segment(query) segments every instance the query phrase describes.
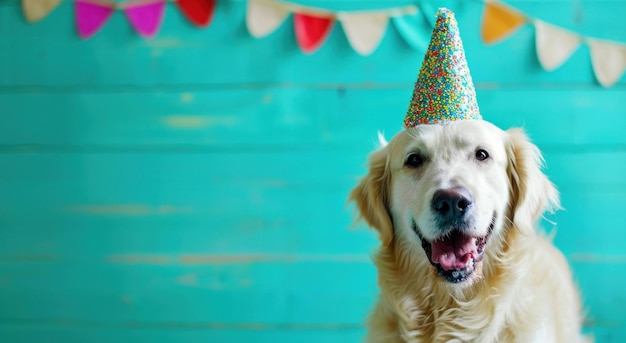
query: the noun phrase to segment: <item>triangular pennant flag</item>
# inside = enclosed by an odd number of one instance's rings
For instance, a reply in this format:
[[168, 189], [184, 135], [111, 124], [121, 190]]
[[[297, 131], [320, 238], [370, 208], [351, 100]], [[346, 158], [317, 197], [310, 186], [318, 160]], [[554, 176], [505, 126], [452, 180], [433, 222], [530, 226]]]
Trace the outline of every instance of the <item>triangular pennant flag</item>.
[[511, 34], [527, 21], [524, 15], [514, 10], [507, 6], [497, 2], [490, 1], [485, 4], [485, 7], [483, 17], [481, 35], [483, 42], [490, 44], [494, 43], [506, 37]]
[[22, 9], [25, 17], [28, 22], [32, 23], [40, 20], [44, 18], [53, 10], [60, 4], [61, 0], [22, 0]]
[[339, 15], [339, 19], [349, 42], [353, 49], [362, 55], [368, 55], [374, 51], [379, 44], [383, 37], [387, 27], [389, 19], [389, 15], [385, 12], [358, 12], [356, 13], [343, 13]]
[[543, 68], [548, 71], [554, 70], [561, 66], [573, 53], [577, 49], [580, 44], [580, 39], [577, 35], [565, 30], [535, 19], [534, 25], [536, 29], [536, 47], [539, 61]]
[[124, 11], [131, 24], [140, 35], [147, 38], [154, 37], [158, 31], [163, 18], [166, 0], [158, 0], [156, 1], [132, 3], [124, 7]]
[[253, 37], [260, 38], [270, 34], [276, 30], [284, 21], [290, 13], [288, 8], [280, 4], [265, 0], [249, 0], [247, 6], [246, 19], [246, 23], [248, 30]]
[[81, 38], [88, 38], [94, 35], [104, 25], [115, 9], [114, 4], [106, 2], [96, 2], [92, 0], [75, 0], [75, 12], [78, 32]]
[[182, 12], [189, 21], [195, 25], [199, 27], [207, 27], [211, 21], [213, 16], [216, 4], [216, 0], [177, 0], [176, 3]]
[[412, 15], [398, 16], [393, 17], [392, 21], [398, 32], [405, 41], [411, 48], [422, 51], [426, 50], [429, 44], [432, 27], [430, 21], [426, 20], [423, 15], [417, 13]]
[[296, 39], [299, 46], [304, 53], [312, 53], [320, 47], [326, 39], [331, 31], [335, 20], [331, 17], [322, 17], [301, 13], [294, 13], [294, 24]]
[[605, 87], [611, 87], [619, 80], [626, 69], [626, 46], [612, 43], [595, 40], [589, 40], [589, 44], [591, 52], [592, 65], [596, 78], [601, 85]]

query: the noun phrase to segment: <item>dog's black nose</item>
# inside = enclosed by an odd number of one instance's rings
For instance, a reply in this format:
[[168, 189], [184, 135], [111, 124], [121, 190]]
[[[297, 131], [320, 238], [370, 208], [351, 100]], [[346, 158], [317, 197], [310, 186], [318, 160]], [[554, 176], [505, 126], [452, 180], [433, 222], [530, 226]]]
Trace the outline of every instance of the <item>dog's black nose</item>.
[[472, 195], [466, 188], [460, 187], [453, 187], [455, 188], [441, 189], [436, 191], [432, 200], [432, 207], [435, 212], [439, 214], [441, 219], [448, 220], [459, 219], [463, 217], [472, 203]]

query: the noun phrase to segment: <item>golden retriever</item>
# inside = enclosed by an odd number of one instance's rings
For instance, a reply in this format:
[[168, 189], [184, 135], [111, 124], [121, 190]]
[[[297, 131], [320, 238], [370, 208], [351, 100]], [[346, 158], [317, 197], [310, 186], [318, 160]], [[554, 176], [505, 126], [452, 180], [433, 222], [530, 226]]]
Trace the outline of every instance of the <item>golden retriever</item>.
[[367, 342], [518, 342], [522, 343], [577, 342], [585, 341], [581, 333], [582, 319], [579, 296], [566, 260], [546, 236], [535, 231], [534, 226], [544, 211], [559, 208], [558, 192], [541, 170], [543, 159], [537, 147], [531, 143], [521, 129], [502, 130], [484, 120], [464, 120], [446, 124], [422, 125], [399, 132], [390, 142], [371, 154], [368, 173], [352, 191], [349, 199], [355, 202], [361, 217], [378, 232], [382, 244], [374, 257], [381, 294], [368, 323]]

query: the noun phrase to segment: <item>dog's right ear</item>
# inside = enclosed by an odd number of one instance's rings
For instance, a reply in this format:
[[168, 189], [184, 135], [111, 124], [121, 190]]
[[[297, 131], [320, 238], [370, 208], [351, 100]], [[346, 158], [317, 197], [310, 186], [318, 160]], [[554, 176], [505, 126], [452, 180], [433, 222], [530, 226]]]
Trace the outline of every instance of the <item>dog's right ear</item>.
[[348, 201], [355, 201], [359, 214], [359, 218], [363, 218], [372, 227], [378, 230], [380, 239], [384, 247], [389, 245], [393, 238], [393, 231], [392, 222], [389, 210], [389, 188], [391, 179], [389, 170], [388, 145], [372, 153], [369, 159], [369, 172], [351, 192]]

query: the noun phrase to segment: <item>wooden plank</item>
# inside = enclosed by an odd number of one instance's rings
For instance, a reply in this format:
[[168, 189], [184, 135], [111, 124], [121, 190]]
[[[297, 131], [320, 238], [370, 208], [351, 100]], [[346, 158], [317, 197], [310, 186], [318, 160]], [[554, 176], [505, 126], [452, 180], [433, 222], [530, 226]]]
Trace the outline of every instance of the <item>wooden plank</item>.
[[[0, 51], [13, 51], [0, 56], [0, 86], [12, 88], [49, 87], [69, 87], [73, 89], [107, 85], [164, 87], [200, 84], [231, 85], [312, 83], [316, 84], [373, 83], [411, 83], [415, 80], [424, 51], [411, 50], [394, 29], [388, 30], [378, 50], [370, 57], [361, 57], [350, 48], [338, 24], [326, 43], [314, 56], [300, 53], [295, 43], [290, 19], [271, 35], [263, 39], [254, 39], [244, 30], [245, 2], [240, 1], [219, 6], [210, 29], [199, 30], [190, 25], [173, 5], [169, 5], [159, 36], [151, 41], [143, 39], [133, 32], [122, 13], [116, 13], [96, 36], [88, 40], [80, 40], [76, 35], [71, 2], [65, 2], [46, 19], [34, 25], [28, 25], [19, 13], [17, 0], [11, 0], [11, 6], [0, 6]], [[479, 21], [482, 16], [482, 5], [478, 3], [449, 2], [439, 1], [433, 7], [443, 3], [456, 11], [464, 39], [466, 52], [475, 81], [480, 84], [552, 84], [575, 83], [598, 88], [592, 74], [587, 47], [579, 49], [563, 67], [551, 74], [539, 68], [534, 49], [534, 30], [528, 24], [504, 43], [487, 47], [479, 40]], [[602, 38], [626, 41], [626, 32], [620, 13], [626, 13], [626, 1], [599, 2], [589, 1], [579, 2], [579, 8], [563, 2], [539, 2], [513, 1], [512, 5], [528, 10], [528, 14]], [[389, 1], [369, 2], [371, 7], [389, 7]], [[345, 1], [346, 6], [354, 8], [356, 3]], [[18, 63], [29, 68], [14, 68]], [[406, 4], [410, 1], [397, 1]]]
[[[77, 92], [0, 92], [0, 102], [5, 106], [0, 127], [0, 152], [67, 151], [83, 152], [106, 151], [209, 151], [217, 149], [250, 150], [303, 149], [358, 149], [366, 152], [373, 148], [377, 130], [384, 131], [389, 138], [400, 129], [412, 90], [408, 86], [397, 88], [311, 88], [307, 87], [209, 90], [196, 89], [155, 92], [145, 90], [116, 92], [85, 91]], [[626, 109], [620, 105], [624, 95], [621, 89], [575, 89], [500, 88], [478, 90], [478, 99], [484, 118], [504, 128], [523, 126], [541, 148], [577, 151], [602, 150], [623, 150], [626, 145], [626, 120]], [[603, 120], [594, 120], [599, 112]]]
[[0, 272], [4, 280], [0, 285], [0, 301], [11, 306], [0, 308], [0, 321], [30, 319], [99, 321], [119, 325], [136, 322], [208, 323], [218, 328], [219, 324], [251, 323], [266, 324], [293, 323], [327, 325], [357, 325], [363, 322], [375, 298], [376, 282], [373, 265], [369, 262], [342, 262], [256, 263], [174, 266], [83, 262], [79, 261], [60, 265], [47, 263], [31, 264], [0, 264]]
[[[261, 330], [270, 330], [280, 325], [286, 331], [301, 328], [335, 329], [360, 327], [370, 309], [377, 293], [374, 267], [368, 262], [328, 263], [324, 262], [231, 264], [221, 265], [183, 266], [104, 264], [97, 264], [87, 261], [62, 264], [0, 264], [0, 270], [3, 280], [0, 284], [0, 301], [11, 306], [0, 308], [0, 320], [6, 324], [46, 324], [60, 327], [85, 326], [134, 327], [138, 329], [165, 328], [191, 329], [195, 328], [224, 330], [238, 328], [243, 331], [256, 325]], [[583, 294], [588, 315], [587, 327], [591, 330], [606, 327], [623, 327], [626, 309], [614, 305], [626, 300], [618, 282], [597, 283], [599, 279], [622, 274], [626, 271], [626, 263], [605, 263], [573, 262], [574, 272]]]
[[[261, 198], [272, 194], [260, 194], [255, 202], [253, 191], [263, 190], [281, 197], [297, 196], [298, 192], [306, 190], [325, 195], [339, 195], [350, 190], [366, 172], [367, 146], [361, 152], [331, 151], [303, 151], [266, 153], [262, 152], [174, 153], [16, 154], [0, 154], [0, 178], [6, 182], [2, 185], [5, 196], [0, 197], [0, 208], [15, 210], [23, 207], [33, 211], [39, 209], [62, 209], [68, 206], [129, 203], [134, 204], [185, 206], [221, 206], [216, 209], [240, 211], [238, 204], [245, 202], [251, 204], [271, 204]], [[610, 152], [563, 153], [557, 152], [544, 154], [548, 165], [547, 173], [560, 190], [569, 192], [606, 191], [620, 192], [626, 186], [621, 176], [626, 170], [626, 152]], [[241, 194], [231, 195], [226, 193], [230, 189], [251, 193], [242, 199]], [[234, 203], [228, 199], [240, 199]]]
[[[153, 212], [138, 216], [115, 213], [104, 214], [48, 213], [35, 212], [30, 215], [11, 216], [4, 214], [0, 219], [3, 229], [0, 233], [0, 261], [12, 261], [23, 262], [45, 260], [61, 261], [83, 259], [94, 261], [131, 257], [135, 254], [151, 254], [156, 255], [176, 253], [181, 255], [230, 254], [242, 254], [297, 255], [322, 254], [369, 254], [378, 243], [375, 232], [364, 228], [362, 223], [356, 226], [360, 230], [351, 230], [351, 214], [341, 206], [325, 211], [318, 211], [314, 205], [283, 205], [283, 214], [244, 214], [254, 208], [242, 202], [242, 216], [201, 214], [161, 215]], [[611, 215], [596, 215], [600, 213], [620, 213], [620, 205], [625, 199], [624, 193], [618, 194], [595, 193], [567, 194], [563, 194], [563, 204], [568, 209], [546, 217], [557, 223], [555, 243], [568, 254], [602, 253], [610, 255], [621, 254], [626, 236], [625, 230], [617, 230], [615, 221]], [[547, 222], [542, 225], [548, 231], [553, 231], [555, 227]], [[334, 197], [330, 196], [319, 200], [335, 203]], [[267, 207], [261, 206], [257, 212], [261, 212]], [[169, 263], [176, 263], [176, 259], [168, 259]]]
[[[50, 342], [79, 343], [89, 342], [96, 343], [106, 343], [124, 341], [130, 341], [138, 343], [171, 342], [179, 343], [192, 342], [213, 342], [246, 343], [253, 341], [258, 342], [298, 342], [307, 343], [326, 342], [331, 343], [360, 342], [365, 334], [364, 329], [358, 330], [340, 329], [318, 330], [287, 330], [280, 328], [269, 330], [254, 329], [249, 331], [236, 329], [224, 330], [212, 330], [190, 329], [183, 330], [169, 329], [138, 329], [134, 328], [122, 329], [106, 327], [71, 327], [67, 325], [57, 327], [35, 325], [7, 324], [0, 323], [0, 335], [15, 343], [46, 343]], [[594, 334], [595, 342], [602, 343], [620, 343], [626, 333], [623, 328], [610, 327], [595, 327], [587, 332]]]
[[211, 342], [246, 343], [253, 342], [293, 342], [310, 343], [325, 342], [332, 343], [355, 342], [361, 341], [364, 335], [364, 329], [340, 328], [318, 329], [305, 327], [292, 329], [288, 327], [281, 326], [265, 329], [261, 326], [250, 325], [251, 329], [228, 328], [223, 330], [215, 329], [203, 329], [201, 323], [183, 329], [175, 328], [169, 328], [169, 323], [146, 329], [137, 328], [132, 325], [122, 328], [112, 327], [108, 325], [91, 327], [64, 325], [55, 326], [51, 325], [23, 324], [4, 324], [0, 322], [0, 336], [13, 343], [47, 343], [51, 342], [80, 343], [88, 342], [93, 343], [127, 342], [131, 341], [137, 343], [171, 342], [176, 343]]
[[[98, 258], [110, 254], [170, 252], [184, 247], [187, 253], [211, 253], [246, 252], [254, 253], [289, 252], [321, 253], [342, 251], [352, 253], [369, 252], [374, 244], [373, 233], [365, 230], [356, 233], [346, 229], [351, 226], [352, 214], [345, 206], [347, 195], [365, 170], [363, 154], [302, 152], [269, 154], [255, 153], [233, 155], [229, 153], [207, 154], [66, 154], [0, 155], [0, 201], [1, 251], [12, 256], [81, 256], [94, 254]], [[601, 245], [606, 253], [620, 252], [625, 232], [615, 230], [615, 216], [598, 213], [620, 213], [626, 190], [623, 178], [626, 168], [624, 153], [548, 154], [551, 178], [561, 188], [564, 210], [549, 218], [558, 223], [560, 245], [569, 252], [586, 253]], [[78, 242], [94, 242], [84, 246]]]
[[626, 297], [625, 293], [614, 288], [614, 284], [618, 284], [621, 282], [603, 282], [608, 278], [620, 278], [626, 270], [626, 263], [607, 263], [605, 261], [593, 263], [577, 262], [573, 264], [576, 279], [582, 292], [582, 296], [585, 308], [588, 312], [586, 325], [588, 330], [594, 333], [597, 342], [617, 342], [624, 339], [620, 334], [626, 326], [626, 311], [623, 306], [616, 306], [616, 304], [622, 304], [626, 303]]

